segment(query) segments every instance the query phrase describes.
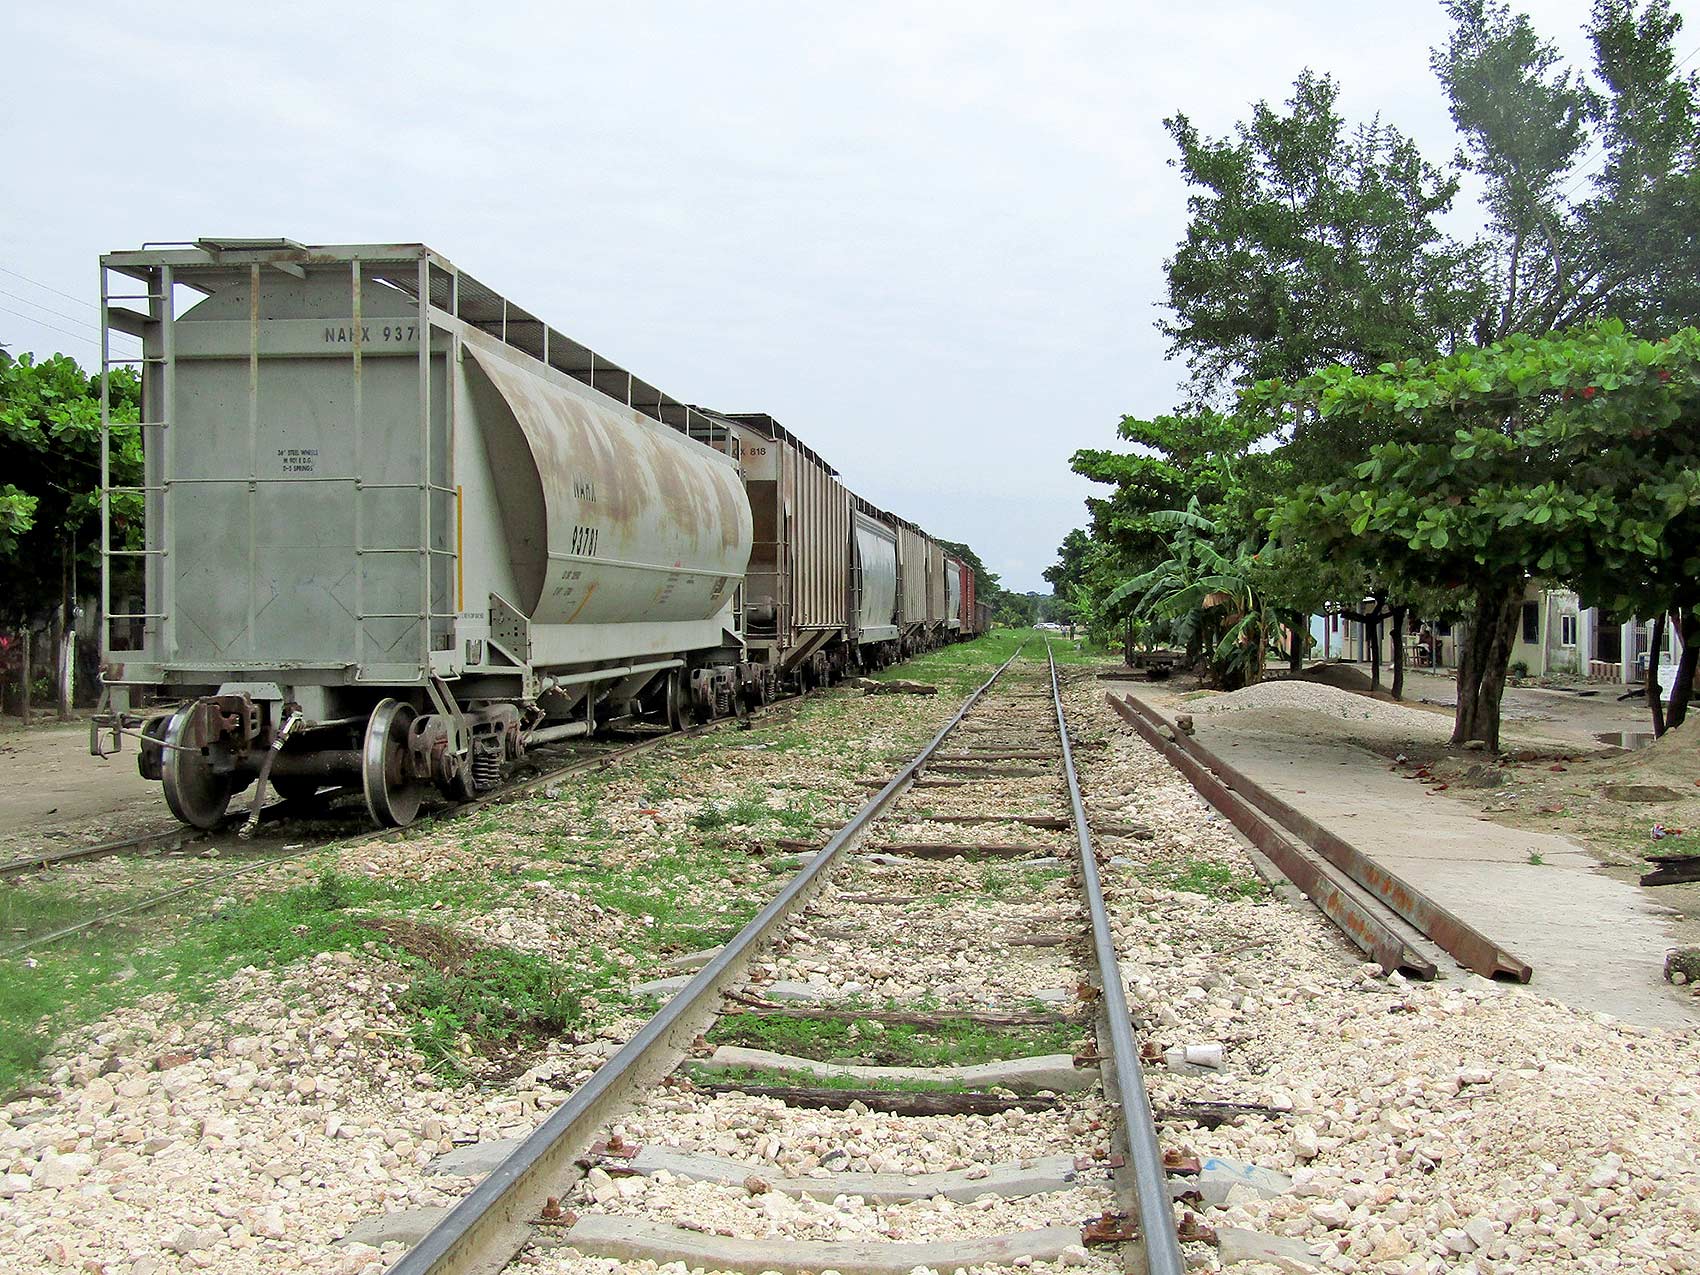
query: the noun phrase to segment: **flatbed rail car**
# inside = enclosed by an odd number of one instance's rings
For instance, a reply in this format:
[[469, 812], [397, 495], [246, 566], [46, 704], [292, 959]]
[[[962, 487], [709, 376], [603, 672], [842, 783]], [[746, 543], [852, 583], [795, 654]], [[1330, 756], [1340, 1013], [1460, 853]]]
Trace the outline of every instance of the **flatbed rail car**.
[[[713, 444], [724, 428], [536, 319], [422, 244], [309, 247], [284, 240], [207, 240], [102, 257], [102, 324], [141, 338], [143, 479], [139, 486], [114, 486], [103, 449], [102, 522], [105, 704], [92, 729], [95, 752], [139, 734], [142, 773], [161, 780], [175, 815], [202, 828], [220, 822], [233, 795], [257, 780], [291, 796], [358, 782], [378, 823], [408, 823], [428, 787], [462, 798], [492, 785], [527, 745], [590, 732], [607, 719], [682, 720], [760, 691], [762, 671], [744, 659], [733, 606], [752, 550], [752, 517], [736, 461]], [[112, 608], [115, 575], [140, 579], [141, 610]], [[141, 539], [120, 541], [113, 524], [140, 515]], [[103, 372], [120, 363], [103, 348]]]

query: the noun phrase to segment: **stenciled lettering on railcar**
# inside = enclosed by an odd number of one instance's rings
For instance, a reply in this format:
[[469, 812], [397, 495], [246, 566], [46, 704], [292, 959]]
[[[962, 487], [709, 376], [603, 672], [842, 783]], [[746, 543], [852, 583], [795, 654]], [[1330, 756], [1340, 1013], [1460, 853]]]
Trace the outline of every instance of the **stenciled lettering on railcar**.
[[279, 448], [276, 453], [284, 474], [311, 474], [316, 472], [321, 451], [316, 448], [286, 449]]
[[357, 331], [361, 343], [403, 343], [415, 340], [417, 336], [417, 324], [397, 322], [392, 324], [365, 323], [357, 325], [351, 323], [327, 325], [323, 330], [324, 344], [349, 344], [353, 342]]

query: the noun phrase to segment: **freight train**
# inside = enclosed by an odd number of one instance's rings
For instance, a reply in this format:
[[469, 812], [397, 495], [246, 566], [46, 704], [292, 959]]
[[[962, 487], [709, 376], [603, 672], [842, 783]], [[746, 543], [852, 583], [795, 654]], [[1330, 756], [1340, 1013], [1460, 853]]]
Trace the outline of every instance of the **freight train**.
[[492, 788], [527, 748], [629, 722], [681, 725], [758, 706], [783, 689], [815, 687], [985, 629], [972, 571], [918, 526], [855, 495], [821, 456], [768, 415], [717, 412], [676, 399], [549, 326], [423, 245], [306, 246], [287, 240], [207, 239], [102, 256], [102, 328], [140, 338], [139, 358], [115, 359], [103, 341], [103, 390], [116, 364], [141, 368], [142, 480], [114, 484], [102, 449], [103, 705], [91, 728], [91, 751], [104, 757], [134, 735], [142, 775], [161, 781], [170, 810], [187, 825], [215, 827], [250, 786], [256, 813], [269, 790], [294, 801], [357, 786], [378, 825], [407, 825], [432, 793], [460, 801]]

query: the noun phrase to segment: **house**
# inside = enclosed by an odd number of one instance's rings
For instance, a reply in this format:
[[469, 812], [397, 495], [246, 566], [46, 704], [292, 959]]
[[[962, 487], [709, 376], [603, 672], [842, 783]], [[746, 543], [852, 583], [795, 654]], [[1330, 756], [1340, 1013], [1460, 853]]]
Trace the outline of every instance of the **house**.
[[[1583, 608], [1573, 590], [1546, 587], [1532, 580], [1527, 584], [1514, 635], [1511, 665], [1533, 677], [1568, 677], [1623, 686], [1642, 684], [1651, 655], [1652, 621], [1635, 619], [1623, 623], [1605, 616], [1596, 608]], [[1369, 640], [1364, 626], [1341, 614], [1342, 609], [1367, 610], [1374, 604], [1367, 601], [1330, 609], [1326, 614], [1311, 617], [1312, 658], [1370, 662]], [[1463, 626], [1442, 621], [1430, 622], [1408, 618], [1405, 639], [1408, 668], [1456, 669]], [[1682, 648], [1675, 624], [1668, 624], [1658, 656], [1660, 686], [1670, 689]], [[1383, 666], [1391, 665], [1391, 636], [1384, 621], [1380, 636]]]

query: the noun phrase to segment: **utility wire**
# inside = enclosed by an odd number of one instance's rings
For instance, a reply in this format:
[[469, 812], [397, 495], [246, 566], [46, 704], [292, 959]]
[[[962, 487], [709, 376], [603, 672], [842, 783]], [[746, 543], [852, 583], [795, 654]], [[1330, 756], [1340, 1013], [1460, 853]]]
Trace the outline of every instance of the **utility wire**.
[[65, 292], [4, 266], [0, 266], [0, 272], [17, 278], [49, 292], [82, 305], [87, 305], [93, 308], [97, 308], [85, 297], [81, 297]]
[[74, 332], [45, 321], [37, 317], [22, 313], [5, 306], [0, 306], [0, 311], [36, 324], [42, 327], [73, 338], [94, 348], [99, 349], [99, 341], [87, 335]]
[[6, 296], [54, 316], [85, 327], [91, 331], [98, 333], [98, 328], [92, 321], [54, 309], [34, 301], [28, 297], [0, 287], [0, 296]]

